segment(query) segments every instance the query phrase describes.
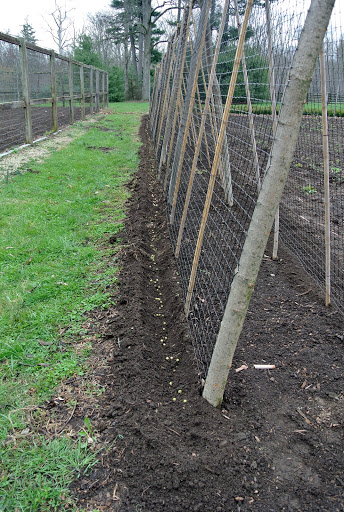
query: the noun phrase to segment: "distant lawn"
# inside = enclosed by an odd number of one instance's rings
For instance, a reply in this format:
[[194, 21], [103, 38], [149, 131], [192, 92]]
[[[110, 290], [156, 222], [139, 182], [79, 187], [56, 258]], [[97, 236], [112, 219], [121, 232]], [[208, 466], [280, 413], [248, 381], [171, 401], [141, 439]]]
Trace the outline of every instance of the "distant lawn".
[[[114, 115], [100, 116], [98, 121], [78, 124], [84, 133], [64, 148], [52, 154], [42, 163], [30, 162], [29, 171], [9, 177], [0, 183], [0, 473], [0, 511], [20, 511], [56, 510], [60, 505], [73, 511], [73, 504], [68, 494], [68, 485], [75, 475], [93, 465], [96, 460], [95, 452], [90, 451], [83, 437], [72, 439], [62, 436], [49, 441], [30, 428], [29, 414], [38, 422], [42, 411], [36, 407], [53, 395], [57, 384], [76, 373], [82, 375], [86, 368], [91, 345], [81, 325], [87, 317], [87, 312], [96, 307], [108, 308], [111, 300], [106, 285], [116, 282], [118, 269], [115, 264], [110, 266], [105, 263], [119, 247], [113, 244], [110, 251], [104, 241], [122, 229], [125, 216], [124, 205], [128, 195], [126, 185], [137, 168], [139, 143], [137, 135], [141, 114], [148, 111], [148, 103], [129, 103], [111, 104]], [[6, 170], [6, 158], [0, 161], [0, 171]]]

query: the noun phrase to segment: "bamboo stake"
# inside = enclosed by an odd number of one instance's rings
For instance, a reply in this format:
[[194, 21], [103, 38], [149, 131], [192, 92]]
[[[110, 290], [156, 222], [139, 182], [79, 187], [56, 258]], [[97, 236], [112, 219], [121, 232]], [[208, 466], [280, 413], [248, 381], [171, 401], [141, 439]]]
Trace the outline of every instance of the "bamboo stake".
[[[216, 144], [218, 134], [218, 130], [216, 118], [216, 112], [213, 92], [212, 91], [211, 102], [212, 109], [210, 109], [211, 114], [210, 119], [210, 125], [214, 144]], [[203, 61], [201, 64], [201, 71], [203, 84], [205, 91], [206, 96], [207, 94], [207, 85], [204, 70]], [[225, 177], [225, 173], [224, 166], [222, 159], [219, 168], [219, 173], [224, 184]], [[205, 134], [205, 139], [208, 161], [210, 169], [211, 165], [209, 152], [209, 148], [206, 131]], [[192, 19], [194, 25], [194, 18], [192, 13]], [[215, 126], [216, 128], [216, 135], [215, 132]], [[216, 74], [215, 79], [216, 81]]]
[[[211, 166], [211, 162], [208, 143], [207, 136], [206, 132], [204, 132], [204, 140], [206, 149], [208, 164], [210, 168]], [[201, 118], [202, 117], [203, 113], [203, 111], [200, 93], [198, 83], [197, 84], [197, 89], [196, 89], [199, 108]], [[201, 66], [200, 68], [202, 76], [204, 88], [205, 88], [205, 92], [207, 95], [207, 88], [204, 74], [202, 60], [201, 62]], [[190, 36], [189, 38], [189, 43], [191, 51], [192, 53], [193, 51], [193, 47], [192, 42]], [[192, 14], [192, 18], [193, 20], [193, 16]]]
[[[230, 157], [229, 155], [227, 135], [225, 132], [224, 142], [222, 148], [219, 169], [221, 179], [224, 192], [229, 205], [233, 206], [233, 195], [231, 175]], [[223, 118], [223, 107], [221, 95], [221, 88], [216, 76], [215, 76], [213, 88], [214, 120], [217, 134], [219, 132], [218, 121]], [[206, 57], [206, 64], [208, 69], [210, 71], [213, 59], [212, 42], [210, 30], [207, 32]]]
[[156, 101], [154, 115], [154, 119], [153, 136], [155, 140], [156, 138], [156, 133], [157, 131], [160, 118], [159, 116], [160, 110], [160, 106], [163, 88], [162, 85], [164, 68], [165, 56], [164, 56], [161, 63], [161, 66], [158, 79], [158, 89], [156, 95]]
[[167, 183], [168, 179], [170, 162], [173, 148], [173, 144], [174, 136], [176, 129], [176, 127], [178, 116], [181, 116], [182, 108], [182, 98], [181, 91], [179, 95], [178, 93], [177, 101], [173, 118], [172, 133], [167, 160], [166, 166], [166, 170], [164, 182], [164, 191], [166, 191], [167, 187]]
[[[213, 91], [212, 91], [209, 110], [210, 114], [209, 118], [210, 122], [210, 126], [214, 143], [215, 145], [217, 139], [218, 133], [216, 119], [216, 113], [214, 101], [214, 96]], [[201, 65], [201, 69], [203, 84], [205, 89], [205, 93], [207, 96], [207, 91], [208, 87], [206, 83], [203, 64]], [[219, 173], [221, 177], [222, 181], [224, 177], [223, 163], [221, 158], [221, 160], [219, 168]], [[209, 161], [209, 165], [211, 169], [211, 165]], [[215, 124], [216, 126], [216, 134], [215, 131]], [[207, 142], [207, 148], [209, 147]], [[205, 131], [205, 135], [206, 137], [206, 133]], [[216, 79], [216, 74], [215, 77]], [[207, 141], [207, 136], [206, 139]]]
[[172, 203], [172, 210], [170, 222], [173, 223], [175, 207], [176, 205], [184, 158], [189, 131], [192, 124], [193, 116], [193, 110], [195, 102], [196, 89], [198, 84], [198, 78], [205, 39], [205, 35], [211, 2], [211, 0], [204, 0], [202, 7], [200, 18], [199, 25], [195, 42], [195, 50], [192, 55], [185, 99], [185, 106], [182, 117], [180, 129], [178, 135], [175, 157], [173, 162], [168, 201]]
[[161, 131], [163, 122], [164, 110], [166, 103], [167, 92], [166, 85], [166, 68], [168, 59], [167, 54], [165, 54], [163, 60], [161, 74], [161, 83], [159, 88], [160, 90], [159, 97], [157, 101], [157, 113], [156, 128], [155, 135], [158, 146], [161, 135]]
[[[250, 131], [252, 147], [254, 159], [254, 165], [256, 177], [257, 189], [259, 194], [261, 187], [261, 183], [260, 170], [257, 149], [255, 133], [254, 121], [252, 107], [249, 82], [247, 69], [245, 55], [243, 50], [242, 61], [242, 66], [245, 85], [246, 94], [248, 107], [248, 112]], [[234, 3], [236, 15], [236, 19], [239, 35], [241, 30], [239, 12], [237, 0], [234, 0]]]
[[175, 39], [174, 39], [171, 46], [169, 68], [166, 81], [165, 88], [166, 93], [165, 94], [163, 107], [161, 119], [161, 123], [159, 128], [158, 141], [162, 140], [161, 139], [161, 133], [163, 124], [163, 120], [166, 119], [168, 105], [170, 98], [170, 84], [175, 58], [174, 52], [175, 44]]
[[[176, 119], [177, 111], [176, 106], [181, 100], [180, 98], [181, 94], [182, 80], [186, 57], [187, 46], [186, 43], [190, 23], [193, 0], [190, 0], [189, 5], [184, 10], [184, 14], [183, 25], [181, 31], [177, 53], [178, 57], [176, 61], [175, 72], [173, 80], [173, 84], [170, 103], [167, 118], [167, 123], [158, 169], [158, 178], [160, 178], [162, 167], [166, 162], [167, 173], [167, 175], [171, 156], [173, 142], [175, 134]], [[166, 161], [167, 152], [168, 154], [167, 163]]]
[[[197, 137], [196, 134], [196, 130], [193, 118], [193, 115], [191, 115], [191, 131], [189, 131], [189, 133], [187, 137], [191, 142], [191, 138], [193, 143], [195, 146]], [[184, 97], [185, 97], [187, 89], [185, 82], [185, 80], [183, 77], [183, 85]]]
[[159, 64], [156, 69], [157, 79], [155, 96], [153, 100], [153, 103], [151, 117], [153, 116], [152, 124], [152, 128], [153, 138], [155, 141], [155, 145], [156, 143], [156, 131], [158, 119], [158, 103], [160, 92], [161, 84], [162, 70], [160, 64]]
[[[266, 22], [268, 42], [269, 64], [269, 74], [271, 105], [273, 125], [273, 139], [275, 139], [277, 128], [276, 96], [275, 91], [274, 57], [273, 55], [272, 40], [271, 21], [270, 4], [270, 0], [265, 0]], [[279, 206], [275, 215], [274, 231], [273, 254], [272, 257], [273, 259], [277, 259], [279, 239]]]
[[193, 263], [185, 305], [185, 313], [188, 317], [190, 307], [200, 255], [203, 242], [204, 234], [207, 220], [211, 204], [212, 197], [215, 184], [215, 180], [218, 169], [222, 147], [226, 132], [226, 128], [229, 117], [241, 59], [250, 14], [253, 2], [253, 0], [248, 0], [243, 21], [242, 29], [240, 34], [234, 62], [231, 78], [222, 120], [215, 152], [213, 164], [210, 177], [207, 194], [202, 217]]
[[202, 137], [205, 130], [206, 116], [208, 115], [208, 111], [210, 107], [210, 102], [213, 95], [212, 89], [215, 76], [219, 52], [221, 47], [221, 43], [226, 20], [226, 15], [228, 8], [229, 0], [225, 0], [225, 4], [223, 10], [222, 18], [220, 27], [211, 70], [209, 78], [209, 82], [206, 94], [206, 98], [197, 142], [194, 155], [189, 181], [182, 217], [179, 230], [175, 253], [175, 257], [178, 258], [187, 214], [191, 196], [193, 184], [199, 153]]
[[322, 116], [323, 138], [324, 177], [324, 191], [325, 213], [325, 262], [326, 268], [325, 275], [326, 293], [325, 302], [326, 306], [329, 306], [331, 302], [331, 250], [330, 227], [330, 199], [329, 176], [329, 155], [328, 132], [328, 122], [326, 82], [326, 74], [325, 61], [323, 49], [321, 49], [320, 54], [321, 91], [322, 103]]
[[297, 142], [302, 118], [303, 104], [312, 79], [315, 65], [332, 11], [335, 0], [312, 0], [293, 60], [293, 64], [289, 73], [285, 96], [285, 100], [281, 109], [276, 139], [272, 152], [270, 165], [266, 171], [259, 196], [245, 240], [238, 267], [238, 271], [235, 275], [232, 282], [230, 292], [211, 360], [202, 396], [213, 406], [220, 407], [236, 347], [244, 322], [269, 234], [272, 225], [276, 208], [281, 198]]

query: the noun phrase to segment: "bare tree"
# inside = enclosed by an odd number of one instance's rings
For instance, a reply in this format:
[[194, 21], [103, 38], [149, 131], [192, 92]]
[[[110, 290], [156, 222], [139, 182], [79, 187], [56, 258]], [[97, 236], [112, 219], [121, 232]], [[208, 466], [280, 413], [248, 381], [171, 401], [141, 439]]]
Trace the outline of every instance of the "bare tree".
[[55, 7], [54, 11], [49, 14], [51, 21], [44, 20], [48, 26], [47, 30], [51, 35], [55, 44], [57, 45], [59, 54], [63, 54], [67, 52], [65, 51], [72, 41], [72, 36], [70, 36], [70, 30], [74, 23], [69, 15], [74, 9], [67, 10], [66, 5], [63, 7], [55, 1]]

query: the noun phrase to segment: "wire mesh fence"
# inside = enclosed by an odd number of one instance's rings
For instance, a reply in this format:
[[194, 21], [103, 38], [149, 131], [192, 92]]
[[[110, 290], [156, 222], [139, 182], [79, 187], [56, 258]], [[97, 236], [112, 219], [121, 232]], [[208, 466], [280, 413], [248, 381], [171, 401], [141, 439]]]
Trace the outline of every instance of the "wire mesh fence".
[[48, 132], [54, 132], [61, 128], [78, 120], [85, 119], [86, 115], [97, 111], [108, 104], [108, 77], [105, 71], [77, 62], [71, 59], [5, 34], [0, 33], [0, 152], [5, 152], [11, 148], [24, 143], [31, 143]]
[[[276, 0], [254, 1], [250, 15], [244, 16], [246, 2], [238, 0], [221, 2], [221, 17], [211, 17], [211, 0], [204, 0], [196, 6], [186, 6], [184, 19], [169, 42], [167, 50], [155, 76], [150, 113], [152, 132], [158, 164], [158, 172], [166, 197], [170, 232], [183, 287], [186, 313], [193, 336], [196, 359], [200, 375], [206, 375], [233, 279], [236, 273], [247, 232], [269, 161], [291, 67], [310, 2], [295, 0]], [[273, 253], [277, 258], [279, 238], [295, 253], [304, 267], [326, 293], [327, 302], [331, 301], [344, 313], [343, 259], [344, 255], [343, 214], [344, 175], [343, 128], [344, 105], [343, 100], [344, 58], [343, 14], [338, 1], [324, 42], [323, 59], [319, 59], [304, 107], [304, 113], [298, 143], [279, 212], [276, 216]]]

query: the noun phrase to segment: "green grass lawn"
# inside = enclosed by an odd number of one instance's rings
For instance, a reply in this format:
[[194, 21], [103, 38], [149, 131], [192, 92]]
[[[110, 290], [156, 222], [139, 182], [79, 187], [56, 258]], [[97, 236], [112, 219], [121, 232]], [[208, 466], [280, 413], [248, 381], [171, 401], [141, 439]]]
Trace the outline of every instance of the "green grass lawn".
[[[88, 447], [83, 437], [74, 440], [61, 436], [49, 441], [31, 429], [28, 419], [31, 413], [38, 421], [40, 412], [37, 406], [53, 395], [56, 385], [73, 374], [85, 372], [90, 348], [82, 326], [88, 311], [96, 307], [108, 308], [111, 299], [106, 290], [107, 285], [116, 281], [117, 267], [105, 264], [111, 253], [102, 242], [122, 229], [125, 215], [124, 204], [128, 196], [126, 185], [137, 168], [139, 144], [137, 134], [141, 115], [148, 111], [148, 103], [129, 103], [111, 104], [114, 114], [100, 117], [98, 121], [78, 125], [83, 134], [62, 149], [52, 154], [42, 163], [29, 162], [30, 172], [10, 176], [9, 180], [0, 182], [0, 470], [0, 510], [17, 511], [56, 510], [62, 503], [73, 511], [73, 504], [68, 497], [68, 485], [75, 475], [95, 463], [96, 455]], [[6, 158], [0, 161], [0, 171], [6, 171]], [[116, 247], [111, 246], [112, 258]], [[101, 151], [98, 147], [111, 149]]]

